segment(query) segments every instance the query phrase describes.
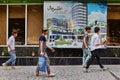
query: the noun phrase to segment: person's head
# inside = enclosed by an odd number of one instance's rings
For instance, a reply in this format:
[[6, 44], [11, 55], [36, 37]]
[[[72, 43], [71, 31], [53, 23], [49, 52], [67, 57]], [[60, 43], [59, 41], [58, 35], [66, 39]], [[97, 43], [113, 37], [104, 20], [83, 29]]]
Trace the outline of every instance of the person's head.
[[42, 32], [45, 36], [46, 35], [48, 34], [48, 29], [43, 29]]
[[12, 35], [16, 38], [18, 34], [17, 32], [12, 32]]
[[88, 26], [84, 29], [89, 33], [91, 32], [91, 27]]
[[95, 27], [94, 30], [94, 32], [99, 34], [100, 32], [100, 28], [99, 27]]

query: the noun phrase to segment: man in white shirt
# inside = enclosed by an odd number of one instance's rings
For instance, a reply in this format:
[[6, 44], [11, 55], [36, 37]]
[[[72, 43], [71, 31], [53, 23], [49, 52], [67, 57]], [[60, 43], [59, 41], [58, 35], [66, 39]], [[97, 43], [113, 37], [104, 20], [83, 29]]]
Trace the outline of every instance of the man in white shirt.
[[8, 52], [10, 56], [11, 56], [9, 60], [2, 64], [2, 66], [6, 69], [8, 64], [9, 64], [10, 62], [12, 67], [10, 68], [15, 69], [14, 65], [15, 67], [16, 58], [15, 45], [15, 39], [17, 36], [17, 32], [12, 32], [12, 34], [10, 38], [8, 40], [8, 44], [7, 42], [8, 48]]
[[91, 39], [91, 42], [90, 47], [92, 55], [90, 60], [88, 61], [85, 72], [88, 72], [88, 69], [90, 65], [94, 60], [96, 58], [98, 63], [100, 67], [103, 71], [107, 69], [105, 68], [103, 68], [105, 67], [101, 64], [99, 55], [100, 49], [101, 47], [102, 49], [102, 45], [105, 43], [102, 43], [101, 39], [99, 33], [100, 35], [100, 28], [99, 27], [95, 27], [94, 30], [95, 33], [94, 34]]

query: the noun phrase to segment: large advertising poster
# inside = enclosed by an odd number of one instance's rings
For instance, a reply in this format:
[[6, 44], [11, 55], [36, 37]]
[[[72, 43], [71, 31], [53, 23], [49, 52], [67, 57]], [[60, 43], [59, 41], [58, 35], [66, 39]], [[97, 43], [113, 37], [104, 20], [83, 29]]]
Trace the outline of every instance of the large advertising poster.
[[48, 1], [44, 2], [44, 26], [45, 26], [49, 29], [48, 42], [50, 46], [60, 48], [78, 48], [82, 47], [82, 37], [84, 32], [84, 28], [86, 25], [87, 16], [86, 15], [87, 9], [87, 5], [83, 3], [71, 2], [67, 1], [65, 2], [59, 1], [55, 1], [49, 2], [51, 1]]
[[[98, 26], [101, 27], [103, 33], [106, 34], [106, 21], [108, 20], [102, 20], [102, 18], [98, 18], [98, 16], [105, 18], [106, 18], [106, 13], [107, 9], [105, 5], [101, 4], [97, 4], [87, 3], [89, 4], [84, 3], [69, 1], [45, 1], [44, 4], [44, 27], [48, 28], [49, 32], [48, 37], [47, 35], [48, 43], [51, 47], [62, 48], [82, 48], [82, 39], [84, 34], [84, 30], [86, 26], [86, 25], [90, 25], [93, 29], [96, 25], [100, 25]], [[101, 7], [94, 10], [94, 8], [92, 8], [92, 6]], [[91, 17], [95, 14], [93, 13], [97, 14], [97, 16]], [[104, 11], [102, 7], [106, 8], [104, 9]]]
[[[88, 14], [88, 21], [87, 19], [88, 25], [89, 26], [90, 26], [92, 30], [92, 32], [90, 36], [92, 36], [93, 32], [94, 34], [94, 29], [95, 27], [99, 27], [100, 29], [100, 33], [101, 41], [103, 42], [107, 40], [107, 3], [89, 3], [87, 4], [88, 8], [87, 10], [88, 12], [87, 16]], [[101, 48], [105, 48], [106, 47], [106, 43], [105, 45], [102, 45]]]

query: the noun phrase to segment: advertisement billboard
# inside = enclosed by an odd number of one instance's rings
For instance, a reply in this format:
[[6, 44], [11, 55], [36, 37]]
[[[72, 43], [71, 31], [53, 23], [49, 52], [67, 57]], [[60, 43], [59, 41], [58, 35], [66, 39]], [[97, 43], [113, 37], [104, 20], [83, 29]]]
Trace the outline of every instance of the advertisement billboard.
[[[48, 43], [51, 47], [60, 48], [82, 48], [82, 39], [84, 34], [84, 30], [87, 25], [91, 26], [93, 29], [96, 25], [100, 25], [97, 27], [100, 27], [103, 34], [106, 34], [106, 25], [107, 19], [106, 21], [107, 15], [106, 16], [107, 6], [104, 6], [101, 2], [101, 4], [84, 3], [69, 1], [45, 1], [44, 4], [44, 27], [48, 28], [49, 32], [48, 37], [47, 35]], [[90, 7], [95, 6], [96, 6], [96, 9]], [[94, 14], [98, 15], [91, 18]], [[102, 7], [106, 8], [104, 9], [104, 11]], [[100, 18], [100, 17], [104, 17], [101, 19]], [[104, 18], [106, 19], [102, 20]], [[98, 7], [100, 8], [97, 8]]]

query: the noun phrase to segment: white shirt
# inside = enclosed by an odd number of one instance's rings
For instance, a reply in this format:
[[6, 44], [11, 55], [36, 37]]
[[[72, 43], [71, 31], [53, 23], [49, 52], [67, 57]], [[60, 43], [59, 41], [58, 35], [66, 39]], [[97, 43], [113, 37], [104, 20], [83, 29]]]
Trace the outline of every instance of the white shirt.
[[[13, 50], [15, 50], [15, 40], [14, 36], [11, 36], [8, 40], [7, 46], [8, 45], [10, 45]], [[8, 46], [8, 51], [10, 51], [10, 48]]]
[[91, 39], [90, 48], [91, 52], [92, 51], [96, 49], [102, 48], [102, 46], [100, 45], [101, 46], [96, 46], [96, 44], [101, 44], [101, 40], [100, 35], [96, 33], [94, 34], [93, 35]]

